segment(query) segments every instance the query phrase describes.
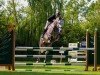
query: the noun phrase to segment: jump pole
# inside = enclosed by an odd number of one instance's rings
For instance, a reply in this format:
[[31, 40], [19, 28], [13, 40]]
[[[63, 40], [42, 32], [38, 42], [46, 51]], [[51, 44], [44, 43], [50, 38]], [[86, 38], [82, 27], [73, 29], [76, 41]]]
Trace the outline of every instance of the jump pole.
[[[89, 33], [87, 28], [86, 33], [86, 48], [90, 47], [89, 46]], [[85, 71], [88, 71], [88, 50], [86, 50], [86, 64]]]
[[94, 49], [95, 47], [94, 52], [94, 69], [92, 70], [97, 71], [97, 28], [95, 28], [94, 37]]

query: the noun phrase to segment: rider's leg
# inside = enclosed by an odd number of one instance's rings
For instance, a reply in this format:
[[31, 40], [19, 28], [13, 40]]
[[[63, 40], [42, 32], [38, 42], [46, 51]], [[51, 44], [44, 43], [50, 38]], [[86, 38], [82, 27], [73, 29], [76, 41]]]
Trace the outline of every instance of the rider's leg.
[[63, 28], [59, 27], [59, 33], [61, 33], [62, 29]]
[[62, 30], [62, 28], [61, 24], [58, 24], [58, 34], [60, 34]]

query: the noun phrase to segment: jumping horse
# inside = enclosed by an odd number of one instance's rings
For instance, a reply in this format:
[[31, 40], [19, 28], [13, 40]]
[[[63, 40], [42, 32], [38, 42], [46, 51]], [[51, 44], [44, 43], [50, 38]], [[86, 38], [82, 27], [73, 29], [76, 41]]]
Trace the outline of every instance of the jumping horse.
[[[42, 39], [40, 36], [39, 46], [40, 48], [45, 47], [51, 47], [54, 42], [58, 41], [60, 36], [59, 33], [61, 33], [61, 26], [62, 28], [61, 21], [63, 21], [58, 18], [56, 18], [53, 23], [52, 23], [48, 26], [47, 30], [44, 35]], [[40, 49], [40, 52], [42, 53], [47, 50], [43, 49]], [[59, 32], [59, 30], [60, 30], [60, 31]]]

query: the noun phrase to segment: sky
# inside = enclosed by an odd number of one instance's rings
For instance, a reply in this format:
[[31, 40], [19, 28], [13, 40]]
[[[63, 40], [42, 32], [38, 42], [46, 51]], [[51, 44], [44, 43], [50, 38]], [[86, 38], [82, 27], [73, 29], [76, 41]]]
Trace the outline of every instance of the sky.
[[[19, 3], [17, 4], [21, 5], [15, 9], [19, 10], [22, 6], [24, 7], [28, 6], [28, 4], [27, 0], [15, 0], [17, 2]], [[4, 2], [4, 6], [3, 4], [0, 8], [0, 10], [5, 9], [6, 9], [7, 3], [7, 2], [11, 0], [3, 0]]]
[[[27, 0], [16, 0], [14, 1], [18, 2], [24, 6], [27, 6], [28, 4]], [[6, 5], [7, 5], [7, 1], [10, 1], [8, 0], [4, 0], [5, 4]]]
[[27, 0], [15, 0], [18, 2], [24, 6], [24, 7], [27, 6], [28, 6], [28, 4]]

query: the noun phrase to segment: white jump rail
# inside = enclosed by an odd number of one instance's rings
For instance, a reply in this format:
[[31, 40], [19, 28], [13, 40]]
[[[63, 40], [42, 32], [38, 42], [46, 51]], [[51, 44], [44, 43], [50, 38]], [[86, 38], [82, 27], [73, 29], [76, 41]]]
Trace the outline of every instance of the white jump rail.
[[73, 50], [80, 50], [78, 51], [85, 50], [94, 50], [94, 48], [74, 48], [62, 47], [54, 48], [56, 47], [17, 47], [16, 46], [15, 51], [27, 51], [28, 50], [39, 51], [43, 49], [47, 51], [49, 50], [50, 51], [60, 51]]

